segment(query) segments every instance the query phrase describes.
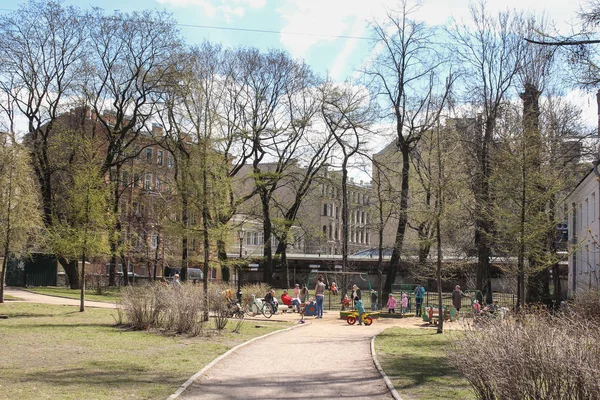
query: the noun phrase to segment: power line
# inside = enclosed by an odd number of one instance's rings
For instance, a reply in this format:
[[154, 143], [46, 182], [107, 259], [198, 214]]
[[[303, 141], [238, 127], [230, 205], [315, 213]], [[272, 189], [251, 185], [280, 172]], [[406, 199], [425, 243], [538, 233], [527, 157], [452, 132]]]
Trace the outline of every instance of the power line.
[[[175, 23], [175, 26], [184, 27], [204, 29], [209, 29], [244, 32], [275, 34], [286, 34], [298, 36], [302, 36], [319, 37], [341, 39], [371, 40], [373, 38], [359, 36], [343, 35], [334, 35], [305, 32], [285, 32], [274, 30], [244, 28], [240, 28], [220, 26]], [[0, 8], [0, 11], [12, 12], [17, 11], [12, 9]]]

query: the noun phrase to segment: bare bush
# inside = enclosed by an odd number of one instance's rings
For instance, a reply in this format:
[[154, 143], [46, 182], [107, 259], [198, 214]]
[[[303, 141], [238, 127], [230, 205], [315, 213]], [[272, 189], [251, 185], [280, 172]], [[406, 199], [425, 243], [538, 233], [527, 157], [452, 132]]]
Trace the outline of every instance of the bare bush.
[[161, 324], [161, 318], [167, 310], [167, 303], [168, 293], [170, 288], [157, 284], [152, 284], [138, 287], [128, 286], [123, 289], [121, 300], [121, 306], [127, 317], [127, 320], [131, 327], [138, 329], [160, 328]]
[[243, 299], [244, 304], [251, 304], [253, 300], [252, 295], [254, 293], [258, 299], [264, 297], [267, 292], [271, 287], [264, 283], [257, 283], [255, 284], [247, 284], [242, 287]]
[[209, 288], [208, 297], [208, 309], [213, 314], [215, 323], [215, 328], [220, 331], [224, 329], [228, 323], [230, 314], [228, 306], [228, 301], [224, 293], [230, 287], [224, 284], [214, 284]]
[[600, 339], [600, 333], [595, 323], [585, 318], [575, 317], [575, 313], [552, 315], [542, 310], [530, 310], [518, 315], [501, 319], [491, 319], [479, 329], [467, 329], [462, 337], [455, 341], [449, 356], [452, 362], [471, 384], [478, 398], [487, 400], [504, 399], [600, 399], [600, 382], [596, 378], [600, 370], [600, 350], [596, 344]]

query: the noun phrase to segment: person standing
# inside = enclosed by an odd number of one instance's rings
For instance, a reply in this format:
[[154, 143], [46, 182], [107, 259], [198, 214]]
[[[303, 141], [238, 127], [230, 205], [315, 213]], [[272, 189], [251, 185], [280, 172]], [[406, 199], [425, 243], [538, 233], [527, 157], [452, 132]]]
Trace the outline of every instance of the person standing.
[[407, 293], [402, 293], [401, 298], [401, 302], [402, 314], [406, 314], [408, 306], [408, 298], [406, 294]]
[[295, 284], [295, 286], [293, 290], [294, 295], [294, 299], [295, 298], [299, 299], [300, 297], [300, 289], [299, 284]]
[[462, 305], [462, 299], [465, 295], [461, 290], [459, 285], [455, 285], [455, 289], [452, 293], [452, 302], [457, 311], [457, 317]]
[[326, 288], [325, 284], [323, 281], [323, 277], [319, 275], [315, 289], [315, 294], [317, 314], [316, 318], [323, 318], [323, 308], [325, 288]]
[[177, 290], [179, 290], [182, 286], [182, 284], [180, 280], [180, 276], [179, 274], [175, 274], [173, 278], [172, 283], [171, 283], [173, 287]]
[[417, 285], [417, 287], [414, 292], [415, 296], [416, 310], [416, 315], [417, 317], [421, 317], [422, 309], [422, 305], [424, 297], [425, 292], [426, 292], [424, 287], [422, 286], [420, 282]]
[[307, 286], [306, 288], [306, 284], [303, 284], [303, 286], [300, 292], [299, 298], [301, 303], [305, 303], [308, 299], [309, 292]]
[[362, 300], [361, 291], [355, 283], [353, 286], [352, 298], [353, 302], [356, 297], [357, 297]]
[[377, 311], [377, 307], [378, 295], [376, 290], [372, 290], [371, 293], [371, 310], [373, 311]]
[[397, 300], [394, 298], [392, 293], [391, 292], [388, 296], [388, 300], [387, 305], [388, 313], [395, 313], [395, 309], [397, 306]]

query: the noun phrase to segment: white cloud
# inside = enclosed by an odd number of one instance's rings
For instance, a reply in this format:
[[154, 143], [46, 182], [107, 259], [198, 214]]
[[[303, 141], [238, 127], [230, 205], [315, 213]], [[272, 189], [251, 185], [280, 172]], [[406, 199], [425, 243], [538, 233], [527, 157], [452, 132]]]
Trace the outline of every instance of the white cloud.
[[265, 7], [267, 2], [266, 0], [158, 0], [159, 3], [179, 7], [197, 7], [201, 9], [205, 15], [211, 18], [222, 15], [229, 23], [234, 18], [239, 18], [243, 17], [248, 9], [260, 9]]

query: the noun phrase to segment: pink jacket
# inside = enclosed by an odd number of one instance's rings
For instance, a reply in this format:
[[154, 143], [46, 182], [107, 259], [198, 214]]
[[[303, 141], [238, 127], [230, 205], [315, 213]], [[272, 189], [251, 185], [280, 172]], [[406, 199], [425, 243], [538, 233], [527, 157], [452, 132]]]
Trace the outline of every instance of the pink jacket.
[[397, 300], [395, 298], [391, 297], [388, 298], [387, 307], [389, 309], [395, 309], [397, 305]]
[[401, 301], [401, 305], [403, 308], [407, 308], [408, 306], [408, 299], [406, 295], [403, 295]]

